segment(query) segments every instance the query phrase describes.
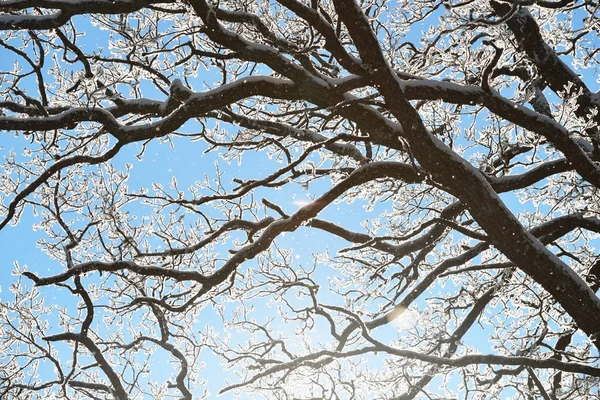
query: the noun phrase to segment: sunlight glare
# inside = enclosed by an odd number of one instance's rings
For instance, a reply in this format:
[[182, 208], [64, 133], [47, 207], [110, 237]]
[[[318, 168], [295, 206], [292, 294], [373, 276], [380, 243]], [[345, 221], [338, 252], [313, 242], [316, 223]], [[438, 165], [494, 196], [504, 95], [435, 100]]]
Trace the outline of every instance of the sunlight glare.
[[312, 202], [308, 199], [295, 199], [293, 202], [293, 204], [299, 207], [303, 207], [311, 203]]
[[388, 321], [392, 323], [398, 330], [407, 330], [414, 327], [417, 322], [417, 313], [402, 306], [397, 306], [394, 310], [390, 312], [387, 316]]

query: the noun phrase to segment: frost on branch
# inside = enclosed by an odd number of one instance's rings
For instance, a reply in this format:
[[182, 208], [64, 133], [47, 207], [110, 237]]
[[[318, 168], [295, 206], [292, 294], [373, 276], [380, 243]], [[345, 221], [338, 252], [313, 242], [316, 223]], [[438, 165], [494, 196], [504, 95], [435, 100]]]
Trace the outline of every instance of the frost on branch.
[[131, 1], [6, 0], [0, 4], [0, 135], [0, 231], [5, 269], [0, 281], [0, 398], [197, 399], [202, 398], [343, 398], [596, 399], [600, 388], [599, 236], [600, 230], [600, 117], [598, 111], [598, 5], [593, 1], [465, 1], [245, 0]]

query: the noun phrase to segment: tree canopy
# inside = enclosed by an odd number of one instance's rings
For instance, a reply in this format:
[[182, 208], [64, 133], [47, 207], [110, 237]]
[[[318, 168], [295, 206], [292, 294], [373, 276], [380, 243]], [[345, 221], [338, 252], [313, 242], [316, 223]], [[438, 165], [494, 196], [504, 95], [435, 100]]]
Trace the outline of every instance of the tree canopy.
[[2, 138], [0, 227], [5, 233], [28, 223], [35, 233], [3, 240], [6, 247], [18, 239], [44, 251], [48, 258], [38, 266], [4, 258], [4, 271], [15, 261], [13, 283], [3, 285], [0, 321], [0, 398], [197, 399], [216, 395], [289, 399], [385, 398], [390, 399], [596, 399], [600, 392], [600, 258], [597, 235], [600, 231], [600, 95], [598, 91], [600, 4], [595, 0], [195, 0], [5, 0], [0, 3], [0, 134]]

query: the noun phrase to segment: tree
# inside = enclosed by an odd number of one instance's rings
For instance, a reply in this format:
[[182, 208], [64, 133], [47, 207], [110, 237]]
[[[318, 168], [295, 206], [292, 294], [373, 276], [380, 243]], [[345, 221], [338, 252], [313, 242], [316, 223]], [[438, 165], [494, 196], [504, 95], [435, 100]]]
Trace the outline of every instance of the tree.
[[[0, 394], [2, 398], [198, 398], [215, 394], [203, 378], [220, 360], [238, 376], [224, 371], [223, 392], [275, 398], [454, 398], [591, 399], [599, 395], [600, 301], [600, 260], [594, 235], [600, 232], [600, 95], [594, 92], [600, 57], [598, 46], [599, 4], [594, 0], [422, 0], [278, 0], [274, 1], [6, 0], [0, 4], [0, 43], [4, 65], [0, 81], [0, 130], [8, 142], [2, 165], [2, 230], [31, 221], [39, 235], [30, 240], [47, 253], [51, 269], [16, 263], [16, 282], [2, 294]], [[308, 198], [294, 206], [288, 197], [300, 192]]]

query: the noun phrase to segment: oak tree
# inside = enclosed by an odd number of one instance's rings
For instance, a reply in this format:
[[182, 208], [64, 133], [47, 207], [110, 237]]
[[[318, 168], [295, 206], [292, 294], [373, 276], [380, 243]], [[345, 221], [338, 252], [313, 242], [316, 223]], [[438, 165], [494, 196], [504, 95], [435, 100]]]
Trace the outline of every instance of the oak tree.
[[14, 281], [3, 284], [0, 323], [0, 398], [204, 398], [220, 392], [250, 398], [345, 398], [594, 399], [600, 394], [600, 298], [600, 258], [597, 235], [600, 231], [600, 95], [598, 91], [600, 4], [595, 0], [5, 0], [0, 3], [0, 129], [2, 137], [0, 228], [7, 233], [26, 223], [35, 231], [25, 237], [3, 237], [5, 247], [18, 240], [43, 250], [48, 258], [37, 265], [4, 259], [2, 269], [15, 262]]

